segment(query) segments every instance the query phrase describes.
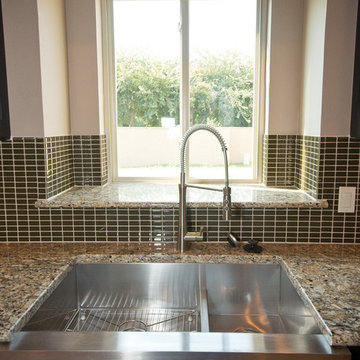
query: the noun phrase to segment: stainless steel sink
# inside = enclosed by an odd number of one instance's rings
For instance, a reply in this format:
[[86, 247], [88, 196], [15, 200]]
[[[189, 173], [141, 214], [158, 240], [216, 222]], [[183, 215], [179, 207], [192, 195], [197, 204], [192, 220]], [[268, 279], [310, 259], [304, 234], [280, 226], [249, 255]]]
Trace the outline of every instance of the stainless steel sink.
[[252, 359], [261, 354], [261, 359], [280, 359], [303, 358], [304, 354], [311, 359], [324, 359], [329, 358], [350, 359], [348, 351], [330, 347], [318, 325], [322, 320], [313, 316], [310, 310], [311, 304], [302, 300], [280, 265], [273, 264], [77, 264], [17, 335], [10, 345], [10, 351], [24, 356], [30, 351], [51, 352], [70, 351], [79, 356], [89, 351], [95, 359], [99, 350], [117, 355], [114, 359], [121, 358], [122, 354], [143, 354], [141, 359], [161, 358], [165, 353], [187, 358], [193, 355], [197, 358], [207, 358], [205, 354], [211, 353], [214, 359], [221, 354], [241, 354], [241, 359]]
[[25, 331], [42, 330], [83, 332], [92, 331], [201, 331], [199, 310], [200, 296], [199, 286], [198, 265], [191, 264], [90, 264], [88, 265], [77, 265], [69, 274], [23, 329]]
[[238, 265], [206, 265], [206, 275], [209, 315], [210, 331], [233, 332], [242, 332], [272, 334], [320, 334], [321, 332], [310, 311], [310, 304], [305, 304], [301, 299], [285, 273], [279, 265], [249, 264], [240, 264]]

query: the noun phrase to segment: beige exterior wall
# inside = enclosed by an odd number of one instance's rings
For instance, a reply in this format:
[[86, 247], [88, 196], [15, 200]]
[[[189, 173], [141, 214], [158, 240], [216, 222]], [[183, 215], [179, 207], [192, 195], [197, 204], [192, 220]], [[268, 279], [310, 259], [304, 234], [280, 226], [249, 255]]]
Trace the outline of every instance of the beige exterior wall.
[[[179, 163], [180, 149], [181, 142], [180, 127], [166, 129], [168, 128], [155, 127], [151, 128], [133, 127], [118, 127], [117, 132], [118, 152], [120, 155], [118, 159], [118, 167], [142, 166], [152, 164], [174, 164]], [[224, 160], [221, 149], [217, 139], [212, 134], [202, 131], [193, 134], [189, 141], [190, 147], [190, 163], [197, 164], [222, 165]], [[241, 128], [226, 127], [222, 128], [218, 128], [229, 148], [228, 157], [229, 163], [240, 163], [244, 161], [244, 156], [251, 160], [252, 154], [252, 128]]]

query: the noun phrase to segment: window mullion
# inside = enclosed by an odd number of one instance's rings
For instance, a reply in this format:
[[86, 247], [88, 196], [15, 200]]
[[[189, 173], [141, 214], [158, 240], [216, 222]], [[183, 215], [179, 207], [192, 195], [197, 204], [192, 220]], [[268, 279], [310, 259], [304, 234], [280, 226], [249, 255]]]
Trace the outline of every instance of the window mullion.
[[[180, 71], [181, 76], [180, 87], [180, 122], [182, 137], [188, 129], [190, 125], [190, 86], [189, 63], [189, 0], [180, 0], [181, 37], [180, 58], [180, 64], [181, 62]], [[186, 166], [185, 171], [186, 177], [186, 181], [188, 181], [189, 173], [189, 151], [186, 151]]]

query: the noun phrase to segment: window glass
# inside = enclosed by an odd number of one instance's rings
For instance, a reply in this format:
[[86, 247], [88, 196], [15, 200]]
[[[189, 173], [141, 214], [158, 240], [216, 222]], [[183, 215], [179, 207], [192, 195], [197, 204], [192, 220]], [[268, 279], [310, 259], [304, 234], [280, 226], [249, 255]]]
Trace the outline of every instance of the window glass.
[[[190, 109], [191, 113], [190, 120], [191, 126], [196, 124], [203, 123], [217, 127], [224, 138], [229, 150], [229, 175], [231, 179], [251, 179], [253, 175], [252, 167], [253, 162], [253, 111], [256, 27], [256, 0], [190, 0]], [[200, 132], [190, 140], [190, 178], [223, 179], [223, 158], [218, 145], [214, 144], [211, 134]]]
[[117, 114], [117, 145], [118, 173], [119, 177], [177, 177], [179, 172], [178, 167], [178, 144], [180, 140], [179, 113], [179, 71], [180, 37], [178, 28], [179, 20], [179, 1], [130, 0], [132, 1], [114, 1], [114, 24], [116, 68]]
[[[252, 179], [256, 162], [254, 151], [254, 86], [257, 4], [256, 0], [189, 0], [189, 42], [181, 49], [181, 24], [188, 24], [182, 18], [188, 14], [181, 14], [180, 0], [116, 0], [114, 4], [114, 31], [116, 62], [117, 142], [118, 178], [142, 178], [177, 179], [179, 175], [179, 157], [182, 129], [179, 109], [180, 97], [180, 83], [185, 81], [180, 68], [181, 51], [189, 50], [190, 90], [190, 113], [189, 126], [204, 123], [217, 127], [228, 145], [229, 174], [231, 179]], [[216, 138], [212, 134], [201, 131], [191, 136], [189, 144], [190, 164], [189, 175], [194, 181], [223, 179], [223, 156]]]

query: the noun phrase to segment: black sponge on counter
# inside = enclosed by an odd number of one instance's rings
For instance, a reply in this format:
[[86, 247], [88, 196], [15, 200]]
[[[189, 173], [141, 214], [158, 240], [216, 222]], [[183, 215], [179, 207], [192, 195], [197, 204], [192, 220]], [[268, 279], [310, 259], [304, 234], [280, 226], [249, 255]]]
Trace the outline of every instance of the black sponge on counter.
[[246, 251], [250, 253], [261, 253], [263, 249], [260, 245], [258, 245], [259, 240], [254, 239], [250, 239], [249, 241], [248, 239], [248, 244], [244, 245], [243, 248]]

